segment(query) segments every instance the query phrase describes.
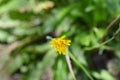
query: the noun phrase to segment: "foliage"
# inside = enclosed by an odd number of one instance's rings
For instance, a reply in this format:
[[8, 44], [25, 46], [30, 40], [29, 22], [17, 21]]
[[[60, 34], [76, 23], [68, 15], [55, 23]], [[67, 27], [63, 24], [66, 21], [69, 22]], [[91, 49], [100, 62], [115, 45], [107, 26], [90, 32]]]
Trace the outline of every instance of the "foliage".
[[[18, 78], [22, 80], [47, 80], [62, 80], [72, 80], [72, 78], [63, 55], [58, 56], [54, 50], [51, 47], [49, 43], [49, 37], [57, 37], [62, 35], [66, 35], [71, 41], [71, 45], [69, 49], [70, 51], [76, 58], [90, 73], [95, 79], [106, 80], [115, 80], [120, 72], [116, 72], [120, 70], [120, 66], [115, 66], [116, 64], [120, 64], [119, 62], [115, 64], [114, 59], [119, 60], [120, 58], [120, 34], [119, 30], [120, 24], [120, 0], [58, 0], [49, 0], [51, 1], [45, 0], [0, 0], [0, 71], [1, 69], [0, 75], [0, 79], [5, 80], [10, 77], [13, 78]], [[84, 73], [80, 67], [78, 67], [72, 60], [73, 69], [78, 80], [89, 80], [85, 73]]]

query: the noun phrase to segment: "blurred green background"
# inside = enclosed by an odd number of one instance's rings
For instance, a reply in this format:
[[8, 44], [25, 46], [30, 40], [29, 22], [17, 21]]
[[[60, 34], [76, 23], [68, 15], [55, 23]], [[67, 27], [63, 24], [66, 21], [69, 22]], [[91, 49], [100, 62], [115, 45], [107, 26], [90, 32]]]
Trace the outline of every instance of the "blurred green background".
[[[68, 68], [64, 55], [58, 55], [56, 51], [52, 48], [49, 43], [50, 41], [49, 37], [59, 37], [66, 34], [68, 40], [69, 39], [72, 41], [69, 50], [75, 57], [89, 72], [95, 80], [120, 80], [120, 34], [119, 30], [120, 24], [120, 0], [48, 0], [0, 0], [0, 80], [73, 80]], [[71, 60], [74, 72], [77, 80], [90, 80], [82, 70]]]

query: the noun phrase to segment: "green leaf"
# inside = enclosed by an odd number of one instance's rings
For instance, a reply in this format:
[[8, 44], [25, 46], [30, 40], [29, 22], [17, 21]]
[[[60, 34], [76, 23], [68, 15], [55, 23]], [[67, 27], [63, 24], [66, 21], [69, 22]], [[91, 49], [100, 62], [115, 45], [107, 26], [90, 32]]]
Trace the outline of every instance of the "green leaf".
[[100, 39], [104, 34], [104, 29], [95, 27], [94, 30], [95, 33], [98, 39]]
[[105, 80], [115, 80], [115, 79], [109, 72], [105, 70], [101, 70], [101, 72], [100, 73], [96, 72], [93, 72], [93, 76], [98, 79]]
[[85, 57], [84, 52], [80, 47], [79, 45], [74, 43], [70, 48], [77, 59], [80, 63], [86, 66], [88, 65]]
[[[67, 80], [67, 65], [65, 64], [67, 64], [65, 60], [61, 58], [59, 58], [56, 63], [55, 67], [56, 67], [54, 71], [55, 76], [54, 74], [54, 80]], [[64, 56], [64, 58], [65, 58], [65, 57]]]
[[85, 32], [80, 32], [75, 38], [75, 40], [81, 44], [81, 45], [85, 46], [89, 46], [90, 44], [91, 39], [90, 35]]
[[21, 67], [24, 62], [24, 61], [21, 56], [17, 56], [16, 58], [11, 60], [10, 63], [9, 63], [7, 68], [10, 73], [14, 73], [15, 71]]
[[4, 41], [2, 42], [6, 41], [9, 36], [9, 34], [8, 33], [4, 31], [0, 31], [0, 41]]
[[16, 40], [16, 37], [12, 35], [11, 36], [8, 32], [0, 30], [0, 41], [3, 42], [8, 42], [8, 43], [12, 42]]
[[0, 6], [0, 14], [3, 13], [8, 12], [12, 10], [15, 10], [26, 4], [26, 2], [29, 0], [11, 0], [6, 4], [5, 4], [2, 6]]
[[54, 30], [62, 21], [71, 11], [71, 9], [72, 9], [76, 6], [73, 5], [69, 5], [71, 6], [68, 6], [60, 10], [55, 14], [54, 15], [56, 16], [52, 17], [54, 16], [50, 16], [44, 24], [43, 27], [43, 31], [44, 29], [45, 33], [48, 33]]
[[103, 80], [115, 80], [108, 71], [104, 70], [101, 71], [101, 76]]
[[54, 50], [50, 50], [44, 57], [42, 61], [41, 62], [37, 62], [37, 66], [31, 70], [31, 71], [26, 79], [27, 80], [39, 80], [42, 75], [49, 69], [53, 66], [56, 56], [56, 52], [55, 54]]

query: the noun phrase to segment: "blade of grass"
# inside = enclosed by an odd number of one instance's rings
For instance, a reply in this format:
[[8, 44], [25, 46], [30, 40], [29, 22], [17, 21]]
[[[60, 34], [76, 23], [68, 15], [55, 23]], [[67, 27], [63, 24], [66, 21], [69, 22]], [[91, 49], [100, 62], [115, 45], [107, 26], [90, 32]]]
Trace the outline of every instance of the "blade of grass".
[[72, 53], [69, 52], [69, 55], [70, 57], [76, 65], [78, 65], [85, 73], [89, 78], [90, 80], [94, 80], [90, 74], [84, 66], [79, 62], [78, 61], [72, 54]]

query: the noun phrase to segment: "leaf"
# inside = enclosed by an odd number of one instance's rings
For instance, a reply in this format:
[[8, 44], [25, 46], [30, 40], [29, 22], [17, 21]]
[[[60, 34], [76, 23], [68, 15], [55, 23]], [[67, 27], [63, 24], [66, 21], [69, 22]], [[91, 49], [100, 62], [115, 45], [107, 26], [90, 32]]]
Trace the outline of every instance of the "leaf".
[[70, 6], [72, 5], [68, 6], [62, 9], [55, 14], [54, 15], [56, 16], [52, 17], [54, 16], [50, 16], [44, 24], [43, 27], [43, 31], [44, 29], [45, 33], [48, 33], [54, 30], [62, 21], [71, 11], [72, 8], [73, 10], [74, 6], [75, 5]]
[[8, 72], [13, 73], [18, 69], [21, 67], [24, 62], [24, 61], [21, 56], [17, 56], [16, 58], [11, 60], [8, 65], [7, 67], [8, 71]]
[[111, 74], [107, 71], [105, 70], [101, 70], [101, 72], [100, 73], [96, 72], [93, 72], [93, 76], [98, 79], [105, 80], [115, 80]]
[[[68, 70], [66, 63], [67, 65], [65, 58], [65, 56], [61, 56], [60, 58], [60, 55], [56, 61], [56, 64], [53, 66], [55, 67], [54, 72], [55, 76], [54, 74], [54, 80], [67, 80], [67, 68]], [[63, 57], [63, 58], [62, 59], [62, 57]]]
[[101, 71], [101, 76], [103, 80], [115, 80], [108, 71], [104, 70]]
[[8, 33], [4, 31], [0, 31], [0, 41], [4, 41], [2, 42], [6, 41], [9, 36], [9, 34]]
[[8, 32], [0, 30], [0, 41], [3, 42], [9, 42], [7, 43], [15, 41], [16, 39], [16, 37], [12, 35], [11, 36]]
[[94, 30], [95, 33], [98, 39], [100, 39], [104, 34], [104, 29], [95, 27]]
[[80, 32], [75, 38], [75, 40], [81, 44], [81, 45], [85, 46], [89, 46], [90, 44], [91, 38], [90, 40], [90, 35], [85, 32]]
[[8, 3], [2, 6], [0, 6], [0, 14], [8, 12], [12, 10], [15, 10], [19, 8], [25, 4], [27, 4], [25, 3], [29, 0], [10, 0]]
[[50, 51], [46, 54], [41, 62], [38, 62], [36, 68], [33, 68], [29, 74], [26, 80], [34, 80], [32, 79], [36, 80], [39, 80], [40, 79], [40, 75], [41, 76], [49, 69], [53, 66], [56, 56], [56, 52], [55, 54], [54, 50], [52, 50]]
[[72, 52], [77, 59], [80, 63], [86, 66], [88, 65], [86, 60], [85, 57], [84, 52], [78, 44], [74, 44], [69, 48], [73, 51]]

